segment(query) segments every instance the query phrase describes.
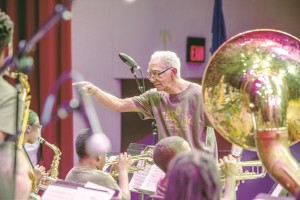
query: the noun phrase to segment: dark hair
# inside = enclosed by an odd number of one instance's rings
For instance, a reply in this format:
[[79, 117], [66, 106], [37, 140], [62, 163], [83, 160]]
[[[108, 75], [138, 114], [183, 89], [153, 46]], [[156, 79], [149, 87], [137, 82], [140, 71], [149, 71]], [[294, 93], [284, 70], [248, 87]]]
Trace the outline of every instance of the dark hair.
[[75, 144], [76, 152], [79, 158], [83, 158], [83, 157], [87, 156], [86, 147], [86, 142], [88, 139], [90, 135], [90, 129], [85, 129], [81, 131], [80, 132], [78, 136], [77, 136]]
[[[171, 136], [163, 139], [158, 142], [155, 146], [153, 152], [153, 160], [156, 165], [162, 170], [165, 172], [167, 171], [167, 168], [172, 158], [179, 153], [184, 152], [190, 151], [190, 149], [186, 148], [189, 146], [187, 142], [182, 137], [176, 136]], [[184, 145], [186, 142], [186, 146]]]
[[12, 21], [8, 15], [4, 12], [0, 10], [0, 52], [2, 52], [5, 46], [9, 44], [12, 40], [13, 32], [13, 27], [14, 25]]
[[167, 175], [168, 179], [168, 185], [165, 199], [180, 200], [184, 199], [193, 200], [219, 200], [221, 195], [221, 186], [217, 168], [215, 160], [207, 153], [196, 150], [195, 151], [187, 153], [180, 154], [174, 157], [169, 166], [169, 171]]
[[39, 119], [37, 114], [32, 110], [29, 110], [28, 122], [26, 123], [29, 125], [33, 125], [35, 121]]

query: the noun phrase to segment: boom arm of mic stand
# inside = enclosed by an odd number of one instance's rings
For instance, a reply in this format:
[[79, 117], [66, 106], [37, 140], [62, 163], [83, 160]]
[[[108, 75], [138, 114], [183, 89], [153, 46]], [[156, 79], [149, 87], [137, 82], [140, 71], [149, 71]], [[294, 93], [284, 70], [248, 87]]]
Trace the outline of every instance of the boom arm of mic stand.
[[140, 71], [142, 78], [143, 86], [141, 86], [136, 75], [136, 70], [135, 72], [136, 69], [132, 67], [131, 68], [131, 72], [133, 75], [135, 79], [138, 86], [138, 88], [141, 93], [141, 94], [145, 92], [145, 88], [144, 79], [142, 72], [139, 67], [138, 70]]
[[135, 79], [138, 86], [139, 91], [142, 93], [144, 93], [144, 89], [140, 84], [135, 74], [134, 75]]
[[68, 0], [64, 5], [58, 4], [55, 7], [55, 11], [53, 15], [40, 27], [36, 34], [31, 37], [27, 42], [21, 41], [20, 41], [18, 50], [10, 59], [6, 61], [2, 67], [0, 67], [0, 75], [3, 74], [6, 69], [15, 62], [26, 53], [28, 53], [32, 51], [33, 47], [50, 29], [61, 19], [68, 19], [68, 15], [69, 16], [66, 12], [70, 12], [67, 10], [74, 0]]

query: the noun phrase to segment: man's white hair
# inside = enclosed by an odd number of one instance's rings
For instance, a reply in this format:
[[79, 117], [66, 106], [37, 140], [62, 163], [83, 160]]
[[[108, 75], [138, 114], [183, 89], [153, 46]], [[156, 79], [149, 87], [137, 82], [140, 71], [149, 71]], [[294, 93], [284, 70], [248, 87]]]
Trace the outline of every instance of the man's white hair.
[[181, 66], [180, 58], [178, 56], [175, 52], [167, 51], [157, 51], [153, 53], [151, 57], [151, 61], [153, 59], [159, 59], [161, 64], [162, 65], [166, 67], [166, 68], [173, 67], [177, 69], [177, 73], [176, 76], [179, 77], [181, 76], [180, 70]]

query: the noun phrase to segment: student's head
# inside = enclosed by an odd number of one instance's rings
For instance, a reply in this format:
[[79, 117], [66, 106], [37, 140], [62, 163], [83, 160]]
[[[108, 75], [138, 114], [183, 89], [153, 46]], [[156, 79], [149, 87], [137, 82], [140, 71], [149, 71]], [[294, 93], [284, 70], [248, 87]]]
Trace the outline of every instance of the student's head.
[[194, 200], [219, 200], [221, 195], [221, 185], [219, 175], [219, 173], [217, 169], [216, 162], [208, 153], [202, 151], [196, 150], [190, 152], [177, 155], [170, 163], [167, 176], [169, 181], [168, 182], [168, 186], [166, 194], [166, 199], [179, 200], [185, 199]]
[[[14, 25], [12, 21], [8, 15], [4, 12], [0, 10], [0, 49], [1, 57], [5, 57], [12, 54], [12, 47], [13, 29]], [[3, 55], [1, 54], [4, 53]]]
[[[15, 195], [14, 199], [23, 200], [27, 200], [29, 196], [31, 189], [32, 184], [29, 175], [29, 170], [30, 170], [28, 162], [23, 151], [17, 149], [16, 175], [15, 182], [15, 187], [13, 187], [13, 161], [14, 155], [13, 151], [14, 147], [14, 143], [10, 142], [0, 144], [0, 192], [1, 196], [0, 199], [11, 199], [12, 195]], [[13, 193], [13, 188], [15, 188], [15, 192]]]
[[95, 166], [96, 164], [97, 169], [101, 169], [100, 170], [104, 167], [106, 161], [106, 157], [105, 153], [103, 153], [94, 157], [89, 155], [87, 152], [87, 142], [91, 134], [91, 133], [90, 129], [85, 129], [81, 131], [80, 132], [77, 137], [75, 143], [75, 147], [77, 155], [79, 159], [79, 162], [82, 162], [83, 160], [90, 159], [90, 161], [94, 163]]
[[26, 142], [32, 144], [37, 140], [39, 135], [40, 135], [42, 126], [40, 124], [39, 118], [37, 114], [34, 111], [30, 110], [29, 109], [29, 114], [28, 118], [26, 134], [25, 133], [25, 138]]
[[172, 158], [177, 154], [191, 151], [190, 144], [189, 146], [188, 142], [181, 137], [177, 136], [171, 136], [163, 139], [158, 142], [155, 146], [153, 152], [153, 160], [156, 165], [162, 170], [166, 173], [169, 164]]

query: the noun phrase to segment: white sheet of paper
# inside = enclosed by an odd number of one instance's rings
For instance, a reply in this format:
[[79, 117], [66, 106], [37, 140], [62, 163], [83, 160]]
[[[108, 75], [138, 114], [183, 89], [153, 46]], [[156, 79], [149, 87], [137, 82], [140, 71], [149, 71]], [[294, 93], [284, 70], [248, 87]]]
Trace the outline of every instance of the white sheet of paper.
[[134, 172], [133, 176], [129, 184], [130, 191], [131, 190], [135, 190], [139, 191], [142, 190], [146, 193], [149, 194], [153, 194], [156, 190], [156, 186], [158, 181], [165, 176], [165, 174], [158, 166], [154, 165], [147, 164], [144, 170]]
[[159, 180], [165, 176], [165, 174], [160, 168], [155, 165], [152, 165], [152, 166], [148, 174], [148, 175], [139, 189], [140, 189], [153, 192], [153, 194], [156, 190], [156, 187]]
[[76, 194], [77, 190], [77, 188], [73, 188], [63, 187], [55, 185], [49, 185], [47, 189], [43, 194], [42, 196], [42, 200], [56, 200], [61, 199], [68, 200], [72, 200]]
[[77, 189], [76, 196], [72, 199], [75, 200], [110, 200], [112, 199], [112, 195], [104, 191], [90, 189], [86, 188], [78, 187]]
[[107, 191], [108, 194], [111, 195], [112, 198], [115, 193], [115, 190], [113, 190], [109, 188], [90, 182], [87, 182], [85, 185], [86, 188], [89, 188], [94, 189]]

